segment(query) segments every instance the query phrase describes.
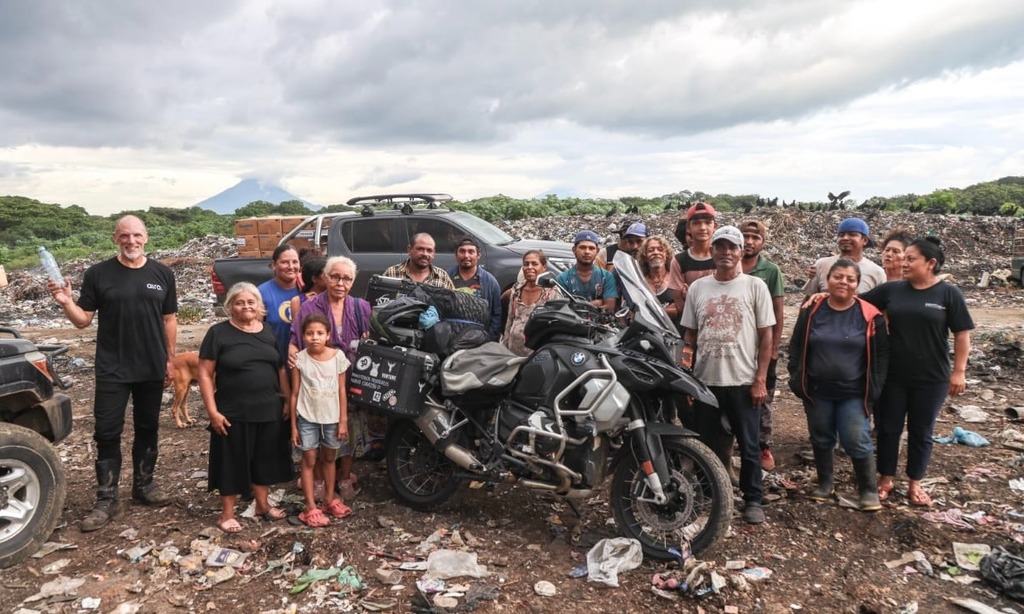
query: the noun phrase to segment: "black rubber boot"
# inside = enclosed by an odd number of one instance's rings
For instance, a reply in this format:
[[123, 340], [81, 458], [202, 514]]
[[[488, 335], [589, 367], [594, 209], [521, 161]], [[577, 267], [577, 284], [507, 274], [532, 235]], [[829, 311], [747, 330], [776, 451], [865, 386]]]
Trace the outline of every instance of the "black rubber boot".
[[859, 493], [858, 510], [865, 512], [879, 511], [882, 507], [877, 489], [876, 463], [874, 455], [870, 454], [862, 459], [852, 459]]
[[146, 449], [137, 454], [133, 454], [133, 477], [132, 496], [133, 500], [145, 505], [156, 506], [165, 506], [172, 500], [153, 480], [153, 476], [158, 452], [154, 449]]
[[825, 502], [831, 500], [834, 495], [834, 453], [832, 449], [818, 448], [813, 448], [813, 452], [818, 480], [818, 485], [816, 489], [810, 493], [809, 498], [813, 500]]
[[95, 466], [97, 478], [97, 500], [93, 509], [83, 520], [80, 526], [81, 532], [89, 532], [97, 530], [105, 526], [112, 520], [120, 516], [121, 509], [119, 503], [118, 487], [121, 465], [120, 459], [105, 459], [96, 461]]

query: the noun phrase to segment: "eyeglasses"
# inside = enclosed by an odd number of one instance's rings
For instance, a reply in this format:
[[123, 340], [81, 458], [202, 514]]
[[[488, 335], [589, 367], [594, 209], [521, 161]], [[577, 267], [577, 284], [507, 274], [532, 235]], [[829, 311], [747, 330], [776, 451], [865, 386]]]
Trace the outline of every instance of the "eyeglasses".
[[336, 283], [342, 283], [346, 285], [350, 285], [356, 281], [354, 277], [347, 276], [343, 276], [336, 274], [331, 274], [327, 276], [330, 281]]

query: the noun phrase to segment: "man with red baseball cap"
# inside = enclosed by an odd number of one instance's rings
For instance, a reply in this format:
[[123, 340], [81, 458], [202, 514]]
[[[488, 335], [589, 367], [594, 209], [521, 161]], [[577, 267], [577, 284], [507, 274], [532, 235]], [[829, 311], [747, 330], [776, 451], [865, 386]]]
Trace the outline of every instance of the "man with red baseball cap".
[[712, 274], [716, 268], [711, 256], [711, 238], [717, 225], [717, 214], [711, 203], [697, 202], [688, 209], [685, 216], [687, 233], [692, 241], [691, 245], [675, 256], [670, 263], [669, 276], [669, 288], [672, 290], [678, 313], [682, 313], [688, 286], [699, 278]]

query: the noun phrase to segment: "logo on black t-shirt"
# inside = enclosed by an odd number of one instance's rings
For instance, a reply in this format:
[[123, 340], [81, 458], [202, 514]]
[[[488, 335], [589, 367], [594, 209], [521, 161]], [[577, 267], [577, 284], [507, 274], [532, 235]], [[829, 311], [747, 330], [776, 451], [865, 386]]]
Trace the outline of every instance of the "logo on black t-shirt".
[[927, 302], [923, 304], [925, 308], [926, 308], [944, 311], [946, 310], [945, 306], [935, 303]]
[[147, 283], [145, 288], [152, 290], [163, 291], [161, 284]]

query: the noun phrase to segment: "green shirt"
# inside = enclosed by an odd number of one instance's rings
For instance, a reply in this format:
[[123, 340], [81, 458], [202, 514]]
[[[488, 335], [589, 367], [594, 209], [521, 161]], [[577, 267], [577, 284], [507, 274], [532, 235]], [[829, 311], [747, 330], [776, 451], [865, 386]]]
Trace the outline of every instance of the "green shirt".
[[768, 288], [771, 298], [783, 297], [785, 293], [783, 281], [783, 276], [779, 267], [763, 256], [759, 255], [757, 264], [748, 274], [764, 281]]

